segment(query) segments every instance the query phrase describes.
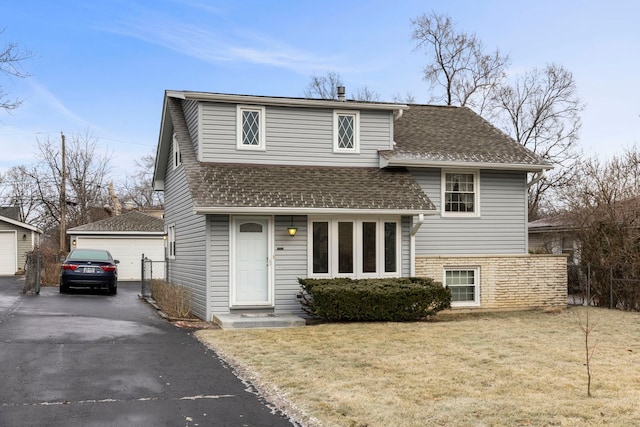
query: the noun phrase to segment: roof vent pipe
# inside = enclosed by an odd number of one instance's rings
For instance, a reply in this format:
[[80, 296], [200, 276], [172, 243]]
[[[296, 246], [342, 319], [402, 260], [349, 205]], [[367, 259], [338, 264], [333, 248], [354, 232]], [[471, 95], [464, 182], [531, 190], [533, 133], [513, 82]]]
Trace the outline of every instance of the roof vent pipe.
[[341, 101], [345, 101], [345, 95], [346, 91], [345, 86], [338, 86], [337, 89], [338, 100]]

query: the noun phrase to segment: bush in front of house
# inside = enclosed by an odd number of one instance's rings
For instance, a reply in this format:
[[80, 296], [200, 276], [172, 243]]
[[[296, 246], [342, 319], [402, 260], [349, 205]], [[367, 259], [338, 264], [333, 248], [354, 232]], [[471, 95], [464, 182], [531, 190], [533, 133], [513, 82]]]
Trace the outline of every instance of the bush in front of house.
[[160, 308], [169, 318], [180, 319], [189, 319], [194, 317], [191, 311], [191, 303], [192, 297], [191, 290], [184, 286], [177, 285], [158, 279], [152, 279], [149, 283], [152, 297]]
[[328, 321], [409, 321], [422, 319], [435, 314], [440, 311], [451, 307], [451, 292], [448, 288], [430, 278], [402, 278], [368, 279], [353, 280], [348, 278], [339, 278], [335, 279], [298, 279], [303, 291], [301, 301], [303, 310], [309, 314], [321, 317]]

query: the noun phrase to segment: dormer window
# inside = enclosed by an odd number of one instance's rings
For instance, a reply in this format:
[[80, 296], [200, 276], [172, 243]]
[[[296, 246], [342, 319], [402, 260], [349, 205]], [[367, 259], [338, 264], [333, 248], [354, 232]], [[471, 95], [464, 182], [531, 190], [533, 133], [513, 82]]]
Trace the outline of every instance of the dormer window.
[[353, 153], [359, 153], [359, 138], [360, 134], [359, 129], [359, 111], [334, 111], [333, 130], [334, 134], [333, 141], [334, 152]]
[[265, 107], [243, 106], [238, 106], [237, 113], [237, 149], [260, 150], [265, 150]]

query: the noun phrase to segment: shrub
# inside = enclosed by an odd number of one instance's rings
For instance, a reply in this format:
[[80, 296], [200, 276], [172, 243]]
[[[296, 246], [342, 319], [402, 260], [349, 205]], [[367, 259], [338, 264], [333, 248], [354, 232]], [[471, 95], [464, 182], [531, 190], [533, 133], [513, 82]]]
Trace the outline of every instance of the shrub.
[[191, 307], [191, 290], [185, 286], [175, 285], [162, 280], [152, 279], [149, 284], [153, 298], [162, 311], [170, 318], [192, 318]]
[[312, 315], [321, 317], [329, 321], [406, 321], [422, 319], [444, 309], [451, 308], [451, 294], [450, 289], [443, 287], [441, 283], [429, 278], [362, 279], [356, 280], [345, 278], [336, 279], [298, 279], [303, 290], [301, 303], [304, 311]]

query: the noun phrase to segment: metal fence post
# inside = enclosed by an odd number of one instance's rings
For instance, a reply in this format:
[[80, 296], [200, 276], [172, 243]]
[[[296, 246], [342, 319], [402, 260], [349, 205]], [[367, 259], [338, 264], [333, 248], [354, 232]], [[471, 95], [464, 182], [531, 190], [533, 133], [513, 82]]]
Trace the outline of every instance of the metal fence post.
[[149, 288], [148, 283], [145, 272], [146, 260], [146, 259], [143, 253], [142, 255], [141, 262], [141, 282], [142, 287], [141, 292], [143, 298], [151, 297], [150, 289]]

